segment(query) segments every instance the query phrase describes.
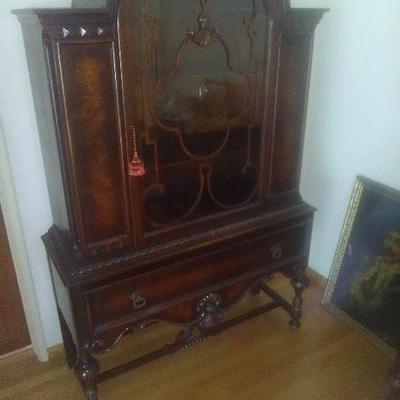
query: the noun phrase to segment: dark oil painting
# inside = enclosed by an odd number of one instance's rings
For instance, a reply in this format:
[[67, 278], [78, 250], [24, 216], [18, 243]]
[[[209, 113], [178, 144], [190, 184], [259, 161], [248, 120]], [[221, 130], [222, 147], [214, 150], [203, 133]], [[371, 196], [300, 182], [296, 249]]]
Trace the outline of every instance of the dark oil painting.
[[359, 324], [373, 335], [395, 350], [400, 351], [400, 193], [384, 186], [363, 178], [358, 178], [362, 186], [362, 190], [356, 210], [347, 243], [330, 298], [330, 303]]

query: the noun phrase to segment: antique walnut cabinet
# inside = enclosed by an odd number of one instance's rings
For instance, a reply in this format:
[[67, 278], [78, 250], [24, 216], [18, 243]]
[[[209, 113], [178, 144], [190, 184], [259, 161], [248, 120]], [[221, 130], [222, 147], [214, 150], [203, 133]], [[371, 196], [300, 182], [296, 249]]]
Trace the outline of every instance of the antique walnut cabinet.
[[[22, 24], [52, 208], [54, 224], [43, 238], [49, 258], [68, 364], [75, 369], [89, 400], [97, 399], [97, 383], [118, 373], [163, 356], [250, 318], [279, 307], [289, 313], [292, 327], [300, 326], [302, 294], [308, 283], [305, 273], [314, 211], [298, 195], [304, 126], [314, 30], [325, 9], [294, 9], [284, 0], [78, 0], [68, 9], [44, 9], [15, 11]], [[106, 370], [101, 369], [98, 354], [109, 350], [125, 336], [145, 329], [155, 322], [170, 323], [181, 328], [175, 340], [129, 362]], [[248, 293], [267, 295], [266, 303], [239, 316], [228, 318], [223, 314]], [[265, 280], [272, 272], [282, 272], [294, 286], [294, 300], [290, 303], [269, 287]]]

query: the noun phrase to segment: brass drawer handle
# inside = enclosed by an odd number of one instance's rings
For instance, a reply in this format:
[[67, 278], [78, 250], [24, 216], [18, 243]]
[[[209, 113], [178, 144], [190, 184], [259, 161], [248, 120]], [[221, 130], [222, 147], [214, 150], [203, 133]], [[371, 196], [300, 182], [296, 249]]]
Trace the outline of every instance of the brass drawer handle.
[[131, 302], [132, 300], [133, 308], [136, 310], [140, 309], [146, 306], [147, 302], [145, 298], [142, 294], [138, 292], [134, 292], [130, 297]]
[[271, 246], [270, 250], [271, 254], [273, 260], [278, 260], [282, 257], [283, 253], [282, 249], [281, 244], [276, 244], [272, 246]]

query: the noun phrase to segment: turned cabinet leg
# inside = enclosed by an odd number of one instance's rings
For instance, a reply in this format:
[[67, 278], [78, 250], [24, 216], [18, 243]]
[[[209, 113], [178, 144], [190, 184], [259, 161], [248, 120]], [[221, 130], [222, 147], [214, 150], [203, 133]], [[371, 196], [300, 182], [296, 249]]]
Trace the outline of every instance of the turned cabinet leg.
[[71, 369], [75, 367], [77, 359], [77, 352], [76, 347], [73, 340], [72, 335], [66, 322], [60, 310], [58, 308], [58, 312], [61, 329], [63, 340], [65, 352], [66, 360], [68, 365]]
[[309, 280], [306, 275], [305, 271], [305, 267], [298, 266], [294, 268], [294, 274], [291, 280], [291, 283], [295, 291], [295, 295], [293, 301], [292, 319], [290, 321], [290, 325], [295, 328], [299, 328], [301, 324], [302, 310], [303, 301], [302, 296], [303, 292], [309, 285]]
[[80, 380], [88, 400], [97, 400], [97, 387], [96, 380], [97, 374], [99, 370], [99, 366], [97, 360], [91, 356], [90, 352], [86, 346], [80, 353], [78, 357], [76, 368], [76, 372]]

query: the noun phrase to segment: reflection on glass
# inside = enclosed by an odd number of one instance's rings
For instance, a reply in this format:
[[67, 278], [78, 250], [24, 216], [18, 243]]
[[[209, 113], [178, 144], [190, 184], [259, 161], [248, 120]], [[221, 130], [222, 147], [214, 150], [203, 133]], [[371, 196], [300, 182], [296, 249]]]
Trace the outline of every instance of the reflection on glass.
[[224, 128], [243, 114], [248, 96], [246, 92], [246, 79], [238, 74], [228, 73], [222, 76], [213, 75], [195, 76], [178, 76], [161, 84], [156, 96], [155, 101], [155, 110], [157, 117], [170, 127], [177, 128], [186, 133], [217, 131]]

